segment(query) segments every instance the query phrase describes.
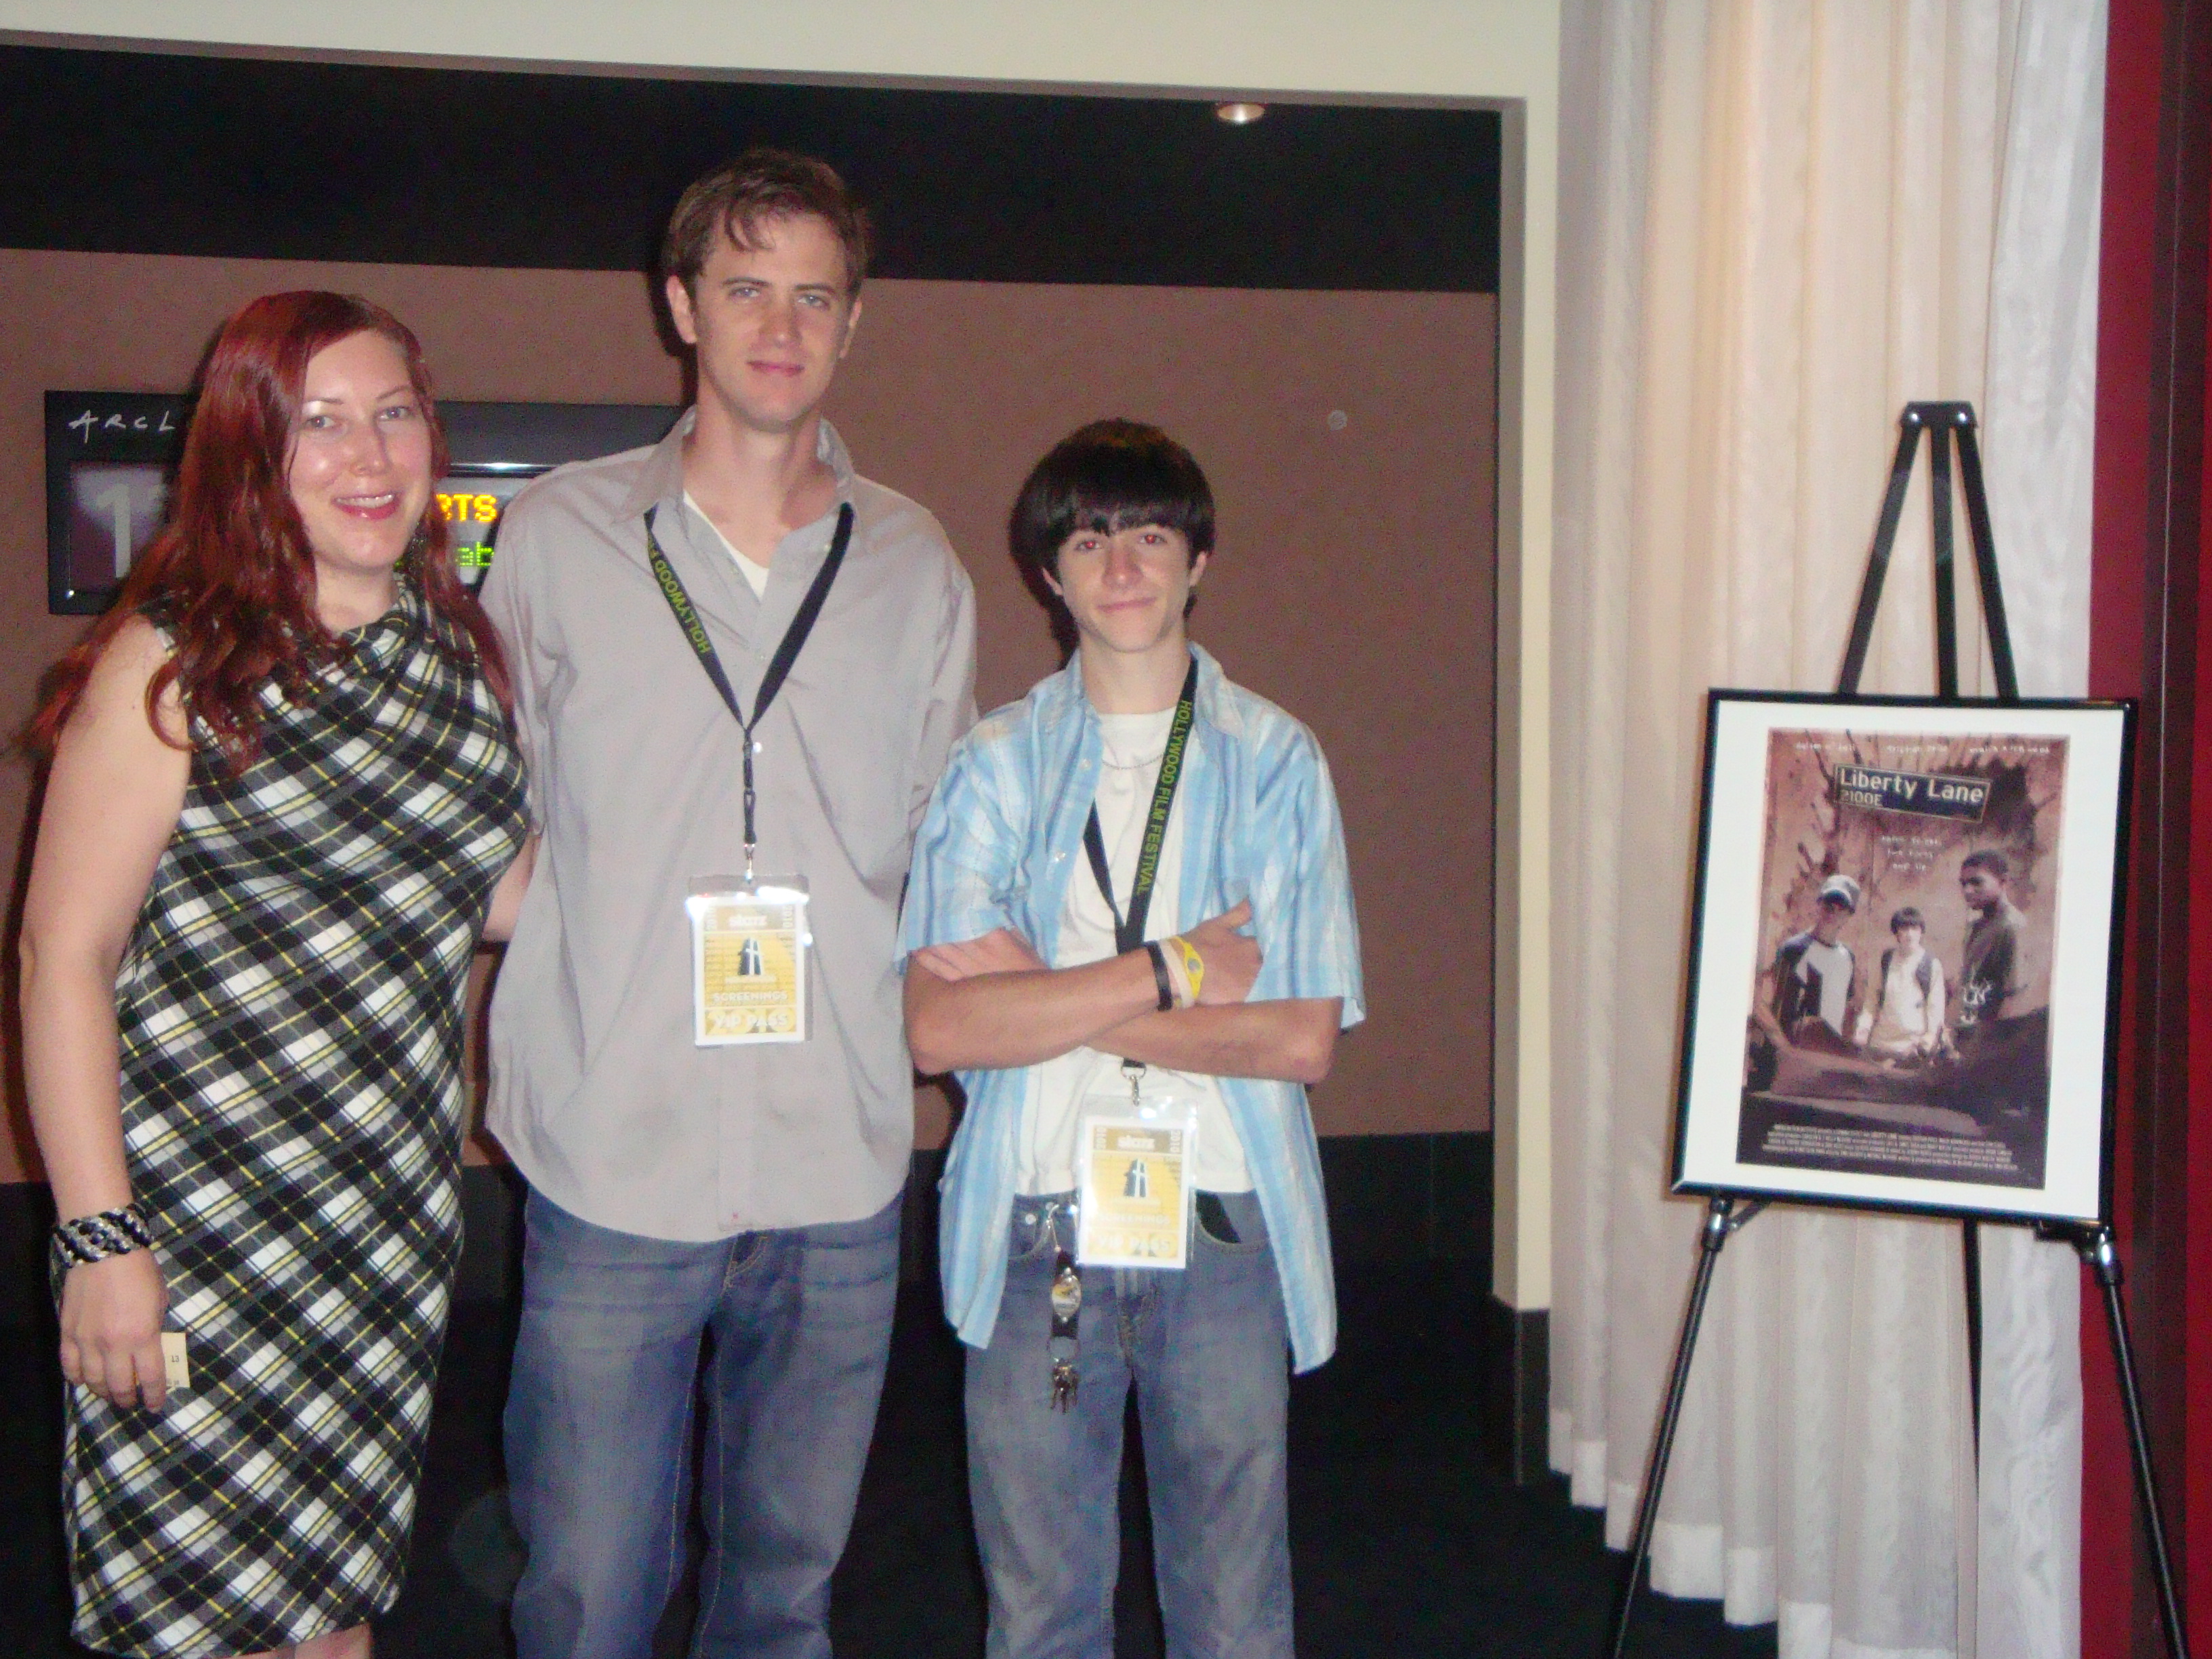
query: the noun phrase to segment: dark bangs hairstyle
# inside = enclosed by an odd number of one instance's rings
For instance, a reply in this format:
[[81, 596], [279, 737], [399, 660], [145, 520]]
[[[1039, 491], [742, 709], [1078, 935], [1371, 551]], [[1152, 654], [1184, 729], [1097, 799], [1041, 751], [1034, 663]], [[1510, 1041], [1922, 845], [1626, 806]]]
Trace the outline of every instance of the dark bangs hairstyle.
[[[296, 290], [255, 299], [224, 322], [203, 362], [167, 524], [132, 567], [111, 610], [49, 675], [45, 699], [24, 736], [33, 754], [50, 757], [102, 653], [132, 617], [155, 617], [173, 634], [174, 651], [150, 678], [145, 699], [149, 720], [166, 738], [157, 707], [173, 685], [188, 720], [203, 727], [233, 768], [240, 768], [258, 751], [260, 694], [272, 682], [296, 703], [313, 700], [312, 674], [337, 663], [345, 648], [316, 615], [314, 559], [288, 479], [307, 363], [319, 351], [360, 332], [377, 333], [399, 348], [431, 434], [431, 480], [443, 477], [448, 454], [420, 343], [388, 312], [360, 296]], [[496, 634], [453, 571], [444, 518], [429, 503], [400, 564], [434, 613], [471, 643], [477, 664], [503, 707], [512, 709], [510, 683]]]
[[1187, 539], [1193, 557], [1212, 551], [1215, 505], [1206, 476], [1190, 453], [1158, 427], [1125, 419], [1107, 419], [1087, 424], [1060, 441], [1031, 471], [1017, 497], [1008, 527], [1012, 553], [1025, 572], [1056, 577], [1059, 550], [1068, 537], [1080, 531], [1108, 533], [1148, 524], [1176, 530]]
[[663, 275], [678, 278], [696, 299], [696, 283], [719, 240], [726, 239], [739, 249], [752, 250], [763, 220], [809, 214], [823, 219], [836, 237], [845, 256], [848, 299], [858, 295], [872, 254], [870, 220], [834, 168], [818, 159], [768, 147], [754, 147], [694, 181], [678, 199], [663, 241]]

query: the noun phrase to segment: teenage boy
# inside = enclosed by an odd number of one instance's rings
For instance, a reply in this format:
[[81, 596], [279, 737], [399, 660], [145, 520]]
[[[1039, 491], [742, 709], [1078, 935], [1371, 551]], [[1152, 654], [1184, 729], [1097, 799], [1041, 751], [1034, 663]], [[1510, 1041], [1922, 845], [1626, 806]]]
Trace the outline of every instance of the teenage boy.
[[708, 1535], [693, 1653], [826, 1656], [828, 1581], [845, 1543], [880, 1393], [896, 1283], [898, 1201], [910, 1163], [911, 1085], [892, 944], [912, 835], [951, 743], [972, 719], [973, 592], [935, 520], [909, 501], [860, 477], [818, 408], [859, 321], [866, 225], [835, 173], [818, 161], [757, 149], [698, 180], [680, 200], [665, 241], [665, 292], [675, 329], [696, 356], [697, 402], [659, 446], [562, 470], [516, 500], [483, 598], [507, 647], [543, 845], [493, 1003], [491, 1127], [528, 1181], [523, 1310], [505, 1425], [513, 1509], [529, 1553], [513, 1608], [520, 1659], [643, 1655], [680, 1568], [702, 1337], [709, 1345], [699, 1510]]
[[1846, 874], [1830, 875], [1819, 890], [1813, 926], [1783, 940], [1769, 969], [1767, 1001], [1754, 1008], [1754, 1019], [1774, 1037], [1802, 1044], [1824, 1026], [1831, 1037], [1841, 1042], [1850, 1030], [1856, 979], [1855, 958], [1839, 935], [1855, 912], [1862, 893], [1857, 881]]
[[2017, 1003], [2024, 987], [2022, 939], [2027, 919], [2009, 897], [2009, 863], [2001, 852], [1985, 848], [1968, 854], [1961, 861], [1960, 881], [1962, 900], [1973, 916], [1962, 951], [1955, 1025], [1961, 1031], [2004, 1017], [2008, 1001]]
[[1927, 936], [1927, 918], [1909, 904], [1889, 917], [1889, 934], [1897, 943], [1883, 951], [1881, 969], [1875, 976], [1874, 1006], [1858, 1014], [1858, 1041], [1888, 1056], [1929, 1055], [1942, 1041], [1942, 965], [1922, 942]]
[[1918, 908], [1907, 905], [1894, 912], [1890, 924], [1894, 945], [1881, 952], [1877, 976], [1875, 1008], [1859, 1013], [1857, 1040], [1880, 1053], [1899, 1059], [1931, 1054], [1939, 1047], [1944, 1030], [1945, 988], [1942, 965], [1924, 946], [1925, 918]]
[[1327, 1074], [1337, 1031], [1364, 1018], [1357, 933], [1340, 820], [1326, 763], [1310, 732], [1283, 711], [1233, 683], [1186, 637], [1185, 618], [1213, 549], [1213, 499], [1192, 456], [1157, 428], [1114, 420], [1075, 432], [1031, 472], [1012, 514], [1012, 550], [1063, 601], [1079, 639], [1070, 665], [980, 724], [956, 750], [923, 824], [902, 928], [908, 1038], [922, 1070], [958, 1070], [969, 1099], [944, 1177], [941, 1256], [947, 1312], [964, 1342], [970, 1486], [988, 1588], [991, 1659], [1111, 1653], [1123, 1409], [1133, 1387], [1142, 1427], [1168, 1652], [1252, 1659], [1292, 1653], [1285, 1499], [1286, 1344], [1297, 1370], [1318, 1366], [1334, 1349], [1334, 1306], [1317, 1150], [1304, 1087]]

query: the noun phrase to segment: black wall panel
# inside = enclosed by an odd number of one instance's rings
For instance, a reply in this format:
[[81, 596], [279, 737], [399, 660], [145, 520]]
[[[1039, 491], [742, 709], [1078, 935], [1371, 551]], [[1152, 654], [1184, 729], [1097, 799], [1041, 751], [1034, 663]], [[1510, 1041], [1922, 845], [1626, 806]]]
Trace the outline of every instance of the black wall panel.
[[824, 155], [847, 174], [879, 222], [879, 276], [959, 280], [1495, 293], [1498, 263], [1500, 121], [1494, 111], [1278, 103], [1255, 125], [1227, 126], [1206, 101], [525, 73], [0, 46], [0, 246], [27, 248], [560, 269], [648, 270], [670, 206], [688, 179], [748, 143], [765, 141]]

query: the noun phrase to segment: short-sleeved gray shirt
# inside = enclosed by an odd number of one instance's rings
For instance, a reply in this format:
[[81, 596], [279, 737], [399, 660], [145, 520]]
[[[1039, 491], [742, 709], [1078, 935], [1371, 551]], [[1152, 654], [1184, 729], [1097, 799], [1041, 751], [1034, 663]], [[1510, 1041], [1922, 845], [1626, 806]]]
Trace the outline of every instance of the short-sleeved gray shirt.
[[507, 513], [483, 600], [507, 649], [540, 844], [535, 872], [495, 988], [490, 1022], [490, 1127], [536, 1190], [586, 1221], [641, 1236], [696, 1242], [747, 1230], [858, 1218], [882, 1208], [905, 1179], [912, 1143], [912, 1091], [893, 945], [913, 836], [951, 744], [974, 720], [974, 590], [933, 516], [903, 496], [855, 476], [842, 443], [824, 422], [818, 450], [857, 518], [848, 552], [816, 625], [775, 701], [755, 727], [759, 872], [803, 875], [811, 891], [811, 1037], [802, 1044], [695, 1048], [686, 896], [692, 878], [742, 870], [742, 733], [683, 635], [647, 564], [644, 514], [697, 608], [748, 715], [766, 665], [828, 553], [836, 507], [779, 544], [765, 592], [757, 599], [711, 527], [684, 504], [680, 445], [696, 417], [689, 413], [659, 446], [561, 469], [523, 491]]

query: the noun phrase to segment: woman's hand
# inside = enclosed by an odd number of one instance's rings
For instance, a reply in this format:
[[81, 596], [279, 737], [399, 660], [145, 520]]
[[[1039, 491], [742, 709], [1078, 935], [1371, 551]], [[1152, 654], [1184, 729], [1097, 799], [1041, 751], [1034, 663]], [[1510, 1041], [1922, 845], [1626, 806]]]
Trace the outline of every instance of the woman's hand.
[[60, 1306], [60, 1362], [64, 1376], [125, 1410], [143, 1404], [149, 1410], [161, 1411], [166, 1401], [166, 1369], [160, 1340], [167, 1302], [166, 1285], [151, 1250], [141, 1249], [71, 1267], [64, 1278]]

